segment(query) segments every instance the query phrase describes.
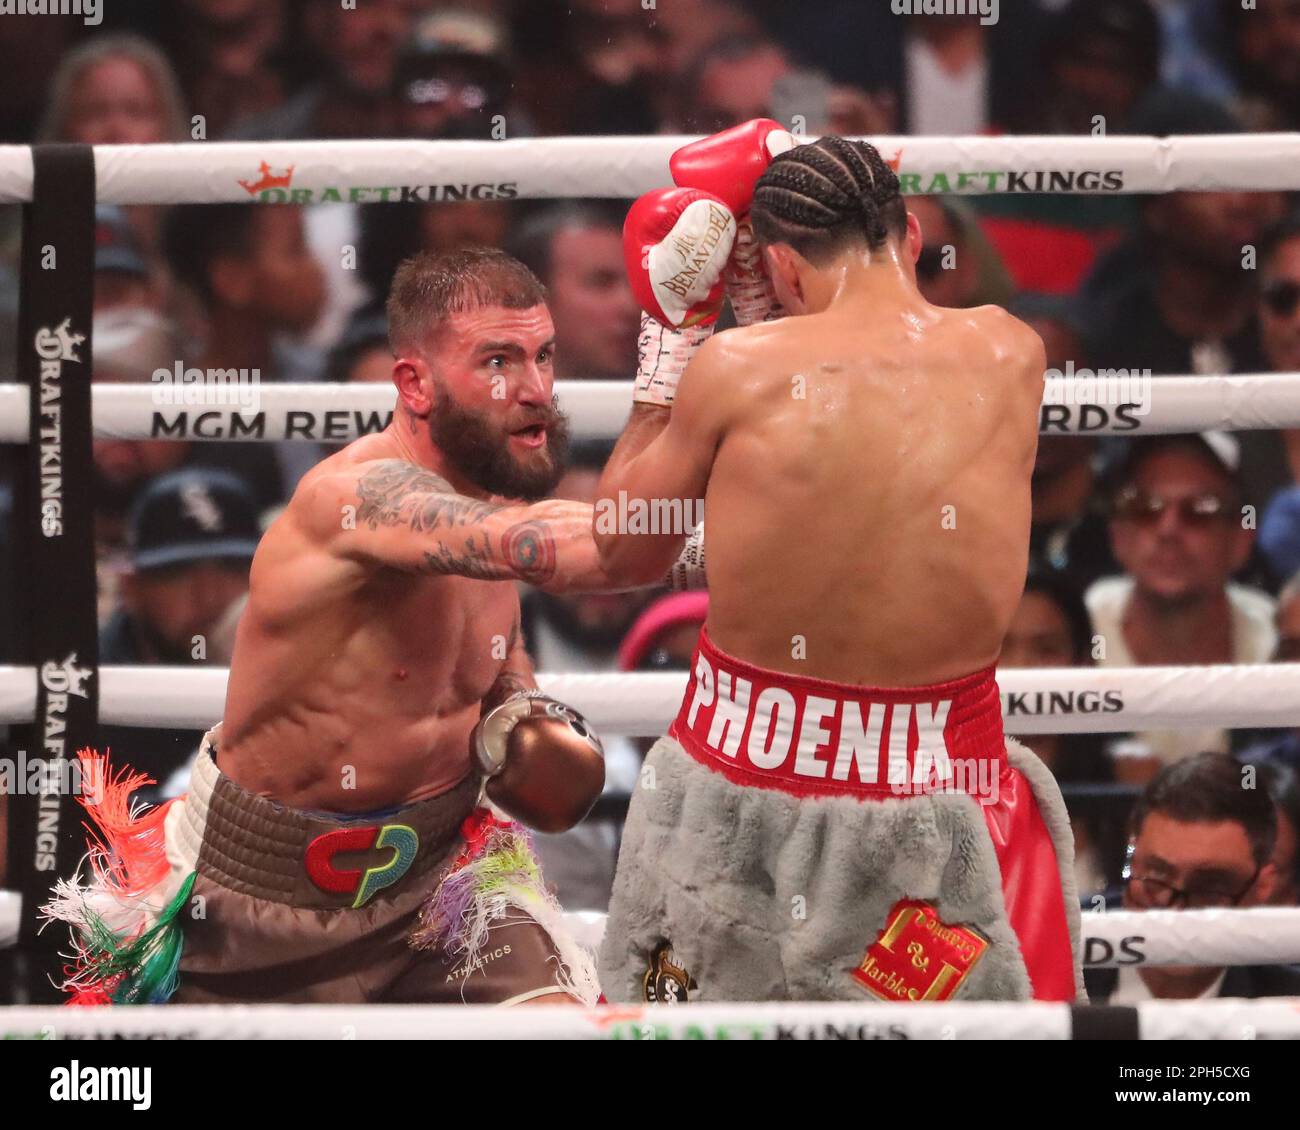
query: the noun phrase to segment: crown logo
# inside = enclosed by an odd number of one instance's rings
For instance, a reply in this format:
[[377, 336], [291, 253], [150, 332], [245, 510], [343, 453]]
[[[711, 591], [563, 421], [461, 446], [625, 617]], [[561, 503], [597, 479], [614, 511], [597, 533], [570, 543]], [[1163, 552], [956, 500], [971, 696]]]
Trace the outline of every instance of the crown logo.
[[259, 165], [260, 180], [253, 182], [242, 180], [237, 181], [251, 196], [255, 196], [264, 191], [271, 188], [290, 188], [295, 166], [289, 166], [280, 174], [275, 174], [268, 163], [264, 161]]
[[52, 693], [71, 694], [85, 699], [88, 693], [85, 684], [94, 673], [91, 669], [82, 667], [78, 664], [76, 652], [71, 652], [61, 664], [50, 661], [43, 664], [41, 671], [42, 683], [46, 689]]
[[44, 327], [38, 331], [35, 338], [35, 348], [43, 360], [57, 360], [81, 363], [77, 350], [85, 340], [85, 335], [73, 333], [70, 327], [71, 317], [65, 319], [53, 330]]

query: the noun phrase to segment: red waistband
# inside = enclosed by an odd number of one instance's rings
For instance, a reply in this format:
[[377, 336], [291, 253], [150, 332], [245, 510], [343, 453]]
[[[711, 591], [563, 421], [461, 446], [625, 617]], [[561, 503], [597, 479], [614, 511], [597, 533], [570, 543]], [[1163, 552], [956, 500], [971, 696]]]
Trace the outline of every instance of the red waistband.
[[946, 791], [978, 793], [992, 786], [1006, 754], [1000, 700], [993, 667], [945, 683], [905, 688], [871, 688], [766, 670], [720, 652], [702, 629], [693, 659], [691, 679], [670, 733], [692, 757], [736, 782], [798, 795], [852, 795], [882, 797]]

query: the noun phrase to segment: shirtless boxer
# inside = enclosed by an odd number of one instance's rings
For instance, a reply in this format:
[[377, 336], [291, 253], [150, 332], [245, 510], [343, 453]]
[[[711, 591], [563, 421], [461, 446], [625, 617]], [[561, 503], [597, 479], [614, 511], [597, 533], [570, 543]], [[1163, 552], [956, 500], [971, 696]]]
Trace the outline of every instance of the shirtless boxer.
[[358, 440], [312, 469], [261, 542], [252, 566], [250, 599], [236, 638], [223, 722], [206, 736], [186, 797], [131, 821], [125, 806], [132, 780], [115, 780], [105, 803], [88, 809], [110, 854], [93, 854], [90, 887], [62, 884], [50, 912], [74, 924], [80, 965], [69, 987], [84, 1001], [520, 1002], [593, 1001], [598, 993], [590, 958], [566, 936], [519, 826], [478, 807], [481, 781], [499, 808], [546, 832], [571, 827], [588, 811], [604, 783], [600, 747], [577, 714], [537, 694], [519, 627], [518, 580], [555, 592], [609, 588], [592, 542], [592, 506], [562, 501], [510, 502], [543, 497], [562, 474], [567, 425], [553, 403], [553, 328], [541, 283], [521, 264], [498, 251], [472, 249], [407, 261], [396, 274], [388, 304], [398, 408], [387, 430]]
[[[776, 123], [756, 121], [687, 147], [672, 158], [676, 187], [642, 199], [628, 216], [627, 247], [635, 287], [652, 313], [679, 328], [656, 331], [680, 357], [695, 354], [676, 385], [643, 390], [602, 480], [600, 498], [706, 500], [710, 602], [681, 709], [669, 733], [651, 751], [626, 824], [599, 971], [609, 1000], [939, 999], [1075, 999], [1082, 991], [1069, 821], [1051, 775], [1025, 748], [1004, 738], [994, 666], [1025, 581], [1044, 351], [1035, 333], [1000, 309], [942, 310], [919, 296], [913, 267], [923, 242], [893, 172], [872, 146], [833, 137], [793, 148]], [[702, 197], [737, 217], [741, 231], [727, 281], [741, 327], [706, 339], [717, 296], [664, 264], [698, 241], [682, 209], [684, 191], [697, 208]], [[606, 570], [627, 581], [651, 577], [672, 559], [680, 539], [595, 531]]]

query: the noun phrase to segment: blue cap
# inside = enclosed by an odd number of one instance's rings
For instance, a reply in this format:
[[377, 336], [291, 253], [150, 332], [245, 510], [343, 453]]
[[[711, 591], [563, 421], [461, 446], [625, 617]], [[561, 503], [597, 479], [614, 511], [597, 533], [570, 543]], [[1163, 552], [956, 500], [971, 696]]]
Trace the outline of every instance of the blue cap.
[[164, 474], [151, 481], [134, 503], [128, 516], [127, 538], [131, 562], [137, 570], [145, 571], [211, 560], [251, 562], [261, 535], [255, 501], [247, 485], [232, 473], [214, 468], [194, 467]]

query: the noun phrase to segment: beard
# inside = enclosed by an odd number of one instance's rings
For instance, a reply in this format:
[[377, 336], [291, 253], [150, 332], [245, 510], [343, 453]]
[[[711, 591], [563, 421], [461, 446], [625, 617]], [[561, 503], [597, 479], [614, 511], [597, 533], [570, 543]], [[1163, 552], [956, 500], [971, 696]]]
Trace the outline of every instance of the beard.
[[[430, 434], [434, 444], [463, 476], [480, 488], [495, 495], [532, 502], [547, 496], [565, 472], [570, 438], [568, 417], [558, 409], [558, 398], [550, 406], [533, 410], [511, 423], [508, 429], [491, 421], [487, 415], [462, 408], [441, 385], [435, 385], [435, 402], [429, 420]], [[526, 463], [516, 459], [509, 449], [509, 432], [532, 425], [543, 425], [546, 430], [546, 442]]]

